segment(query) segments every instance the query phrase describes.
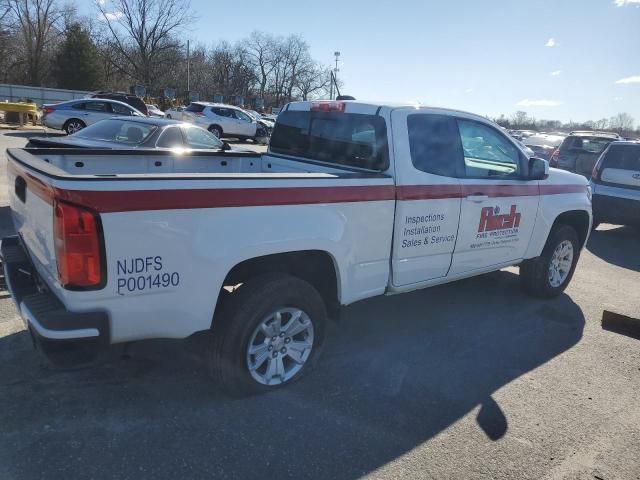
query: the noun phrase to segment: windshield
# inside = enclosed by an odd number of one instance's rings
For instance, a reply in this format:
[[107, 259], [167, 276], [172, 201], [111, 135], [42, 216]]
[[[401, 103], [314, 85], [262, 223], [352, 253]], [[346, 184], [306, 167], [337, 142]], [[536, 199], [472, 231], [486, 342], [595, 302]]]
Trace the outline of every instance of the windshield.
[[561, 148], [562, 151], [567, 151], [577, 153], [585, 153], [600, 154], [613, 140], [612, 138], [602, 137], [579, 137], [568, 137], [563, 144]]
[[117, 119], [107, 119], [96, 123], [81, 130], [73, 135], [73, 137], [91, 140], [112, 142], [125, 145], [138, 145], [144, 142], [158, 127], [154, 125], [139, 122], [125, 121]]

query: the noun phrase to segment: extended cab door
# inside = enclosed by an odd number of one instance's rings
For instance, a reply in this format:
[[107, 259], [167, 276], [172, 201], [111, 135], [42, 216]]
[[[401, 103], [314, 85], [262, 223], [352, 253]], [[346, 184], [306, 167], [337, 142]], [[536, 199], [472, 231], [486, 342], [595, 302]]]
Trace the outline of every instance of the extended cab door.
[[460, 225], [450, 275], [456, 275], [518, 260], [523, 258], [533, 231], [539, 202], [539, 186], [537, 180], [527, 180], [527, 158], [507, 136], [491, 124], [468, 118], [459, 117], [456, 119], [464, 154], [464, 171], [461, 177], [462, 196]]
[[461, 201], [460, 196], [461, 186], [458, 177], [462, 159], [462, 150], [455, 120], [452, 116], [443, 115], [435, 110], [408, 108], [392, 110], [393, 151], [395, 156], [396, 182], [396, 209], [392, 255], [392, 285], [398, 288], [446, 276], [450, 267], [457, 236]]

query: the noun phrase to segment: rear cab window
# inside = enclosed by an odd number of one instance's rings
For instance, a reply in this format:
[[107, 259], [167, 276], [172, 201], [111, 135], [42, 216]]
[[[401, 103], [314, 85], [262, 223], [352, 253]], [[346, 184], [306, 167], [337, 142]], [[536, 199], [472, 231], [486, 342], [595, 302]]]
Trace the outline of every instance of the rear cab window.
[[348, 167], [380, 171], [386, 170], [389, 166], [389, 157], [386, 126], [385, 120], [378, 115], [333, 112], [286, 111], [280, 113], [270, 141], [270, 149], [272, 153], [298, 157], [320, 162]]

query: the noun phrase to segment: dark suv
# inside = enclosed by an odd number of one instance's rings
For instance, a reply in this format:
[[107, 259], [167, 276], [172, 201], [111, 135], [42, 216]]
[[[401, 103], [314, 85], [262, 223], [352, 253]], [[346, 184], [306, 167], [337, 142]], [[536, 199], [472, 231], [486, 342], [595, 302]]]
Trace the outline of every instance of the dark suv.
[[602, 132], [572, 132], [564, 140], [557, 151], [553, 155], [550, 162], [552, 166], [589, 177], [600, 155], [611, 142], [620, 138], [617, 134]]
[[150, 116], [146, 105], [142, 99], [134, 95], [127, 94], [123, 92], [96, 92], [90, 97], [95, 98], [99, 98], [115, 100], [123, 102], [133, 107], [147, 116]]
[[640, 226], [640, 143], [624, 141], [611, 143], [601, 156], [596, 165], [591, 178], [593, 214], [593, 224], [594, 228], [601, 222]]

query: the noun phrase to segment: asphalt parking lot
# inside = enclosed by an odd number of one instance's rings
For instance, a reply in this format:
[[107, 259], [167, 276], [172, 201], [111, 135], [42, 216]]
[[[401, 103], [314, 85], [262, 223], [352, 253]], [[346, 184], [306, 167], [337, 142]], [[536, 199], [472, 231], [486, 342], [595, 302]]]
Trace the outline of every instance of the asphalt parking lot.
[[[346, 308], [340, 320], [330, 325], [323, 357], [315, 371], [295, 385], [264, 396], [239, 399], [227, 398], [208, 378], [199, 354], [207, 345], [206, 335], [183, 341], [153, 341], [131, 344], [125, 354], [116, 349], [101, 364], [72, 370], [44, 369], [6, 291], [0, 293], [0, 479], [65, 478], [197, 478], [308, 478], [329, 479], [382, 478], [497, 478], [640, 479], [640, 340], [601, 329], [602, 309], [640, 317], [640, 232], [606, 224], [592, 235], [567, 293], [552, 301], [535, 300], [520, 293], [516, 268], [409, 294], [371, 299]], [[0, 131], [0, 234], [11, 233], [6, 187], [4, 149], [25, 144], [24, 132]]]

